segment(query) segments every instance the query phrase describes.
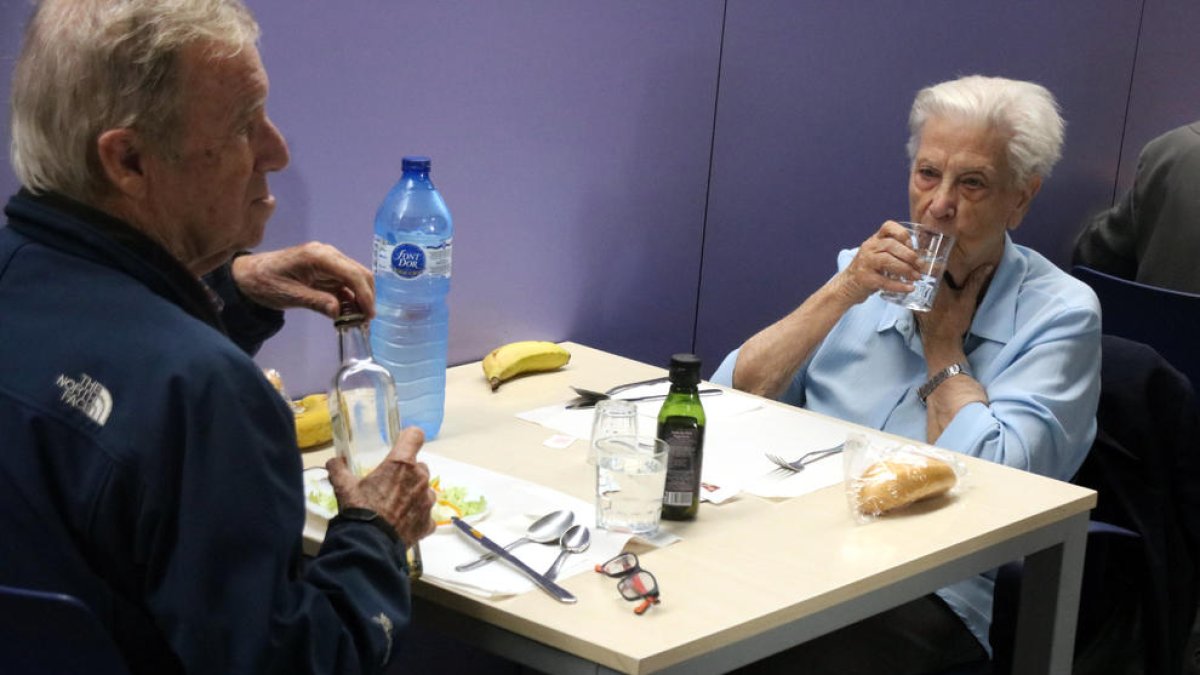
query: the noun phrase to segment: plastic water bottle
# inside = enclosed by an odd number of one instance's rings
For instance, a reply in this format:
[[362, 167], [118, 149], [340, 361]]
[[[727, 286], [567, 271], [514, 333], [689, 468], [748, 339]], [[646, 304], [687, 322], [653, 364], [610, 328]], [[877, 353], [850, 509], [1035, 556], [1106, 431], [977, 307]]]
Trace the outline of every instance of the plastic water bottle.
[[419, 426], [430, 440], [436, 436], [443, 422], [448, 340], [448, 310], [446, 302], [450, 286], [453, 230], [452, 217], [430, 178], [431, 161], [428, 157], [406, 156], [402, 162], [402, 176], [385, 198], [377, 211], [374, 230], [374, 270], [376, 282], [377, 315], [371, 326], [371, 342], [375, 360], [392, 372], [403, 424]]

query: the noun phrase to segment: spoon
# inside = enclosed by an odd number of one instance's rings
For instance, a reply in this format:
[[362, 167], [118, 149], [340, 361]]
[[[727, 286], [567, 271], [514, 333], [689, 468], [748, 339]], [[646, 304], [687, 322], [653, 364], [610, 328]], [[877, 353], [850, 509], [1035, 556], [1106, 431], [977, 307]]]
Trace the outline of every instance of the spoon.
[[[525, 535], [505, 546], [504, 550], [510, 550], [520, 545], [531, 542], [542, 543], [551, 543], [559, 539], [573, 522], [574, 518], [573, 512], [569, 510], [559, 510], [547, 514], [539, 518], [528, 526]], [[484, 565], [496, 559], [496, 553], [487, 553], [473, 561], [455, 566], [456, 571], [468, 571]]]
[[590, 545], [590, 530], [582, 524], [572, 526], [564, 532], [560, 541], [561, 552], [553, 564], [547, 571], [544, 576], [553, 581], [557, 576], [563, 563], [568, 555], [585, 551]]

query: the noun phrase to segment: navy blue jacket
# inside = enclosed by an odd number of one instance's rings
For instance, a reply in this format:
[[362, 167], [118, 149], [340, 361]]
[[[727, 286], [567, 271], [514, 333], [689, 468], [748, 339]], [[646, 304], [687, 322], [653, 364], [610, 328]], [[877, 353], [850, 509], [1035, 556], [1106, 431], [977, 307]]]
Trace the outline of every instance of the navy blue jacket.
[[282, 325], [282, 316], [241, 299], [224, 269], [212, 281], [227, 303], [219, 314], [204, 286], [158, 245], [118, 220], [68, 200], [20, 192], [7, 205], [8, 226], [0, 230], [0, 584], [69, 593], [83, 600], [108, 627], [134, 673], [368, 673], [382, 671], [411, 617], [410, 590], [403, 545], [369, 524], [349, 522], [332, 525], [319, 556], [302, 566], [301, 533], [306, 512], [292, 414], [247, 353]]

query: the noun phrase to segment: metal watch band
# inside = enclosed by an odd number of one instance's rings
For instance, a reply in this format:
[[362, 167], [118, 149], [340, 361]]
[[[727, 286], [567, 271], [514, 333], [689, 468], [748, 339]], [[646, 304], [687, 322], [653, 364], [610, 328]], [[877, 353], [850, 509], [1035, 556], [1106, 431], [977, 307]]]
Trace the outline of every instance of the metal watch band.
[[960, 362], [950, 365], [935, 374], [924, 384], [917, 391], [919, 399], [924, 405], [928, 397], [939, 386], [946, 380], [958, 374], [965, 374], [969, 376], [970, 372], [966, 363]]

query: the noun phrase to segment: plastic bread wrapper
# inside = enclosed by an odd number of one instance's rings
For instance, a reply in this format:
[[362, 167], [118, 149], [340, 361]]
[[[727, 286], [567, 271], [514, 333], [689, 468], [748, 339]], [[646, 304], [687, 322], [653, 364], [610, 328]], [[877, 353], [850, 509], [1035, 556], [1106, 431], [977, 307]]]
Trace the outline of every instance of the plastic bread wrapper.
[[886, 513], [904, 508], [916, 502], [947, 494], [958, 494], [964, 488], [967, 477], [967, 467], [955, 454], [924, 445], [899, 443], [867, 438], [865, 434], [853, 433], [847, 437], [843, 458], [846, 497], [852, 516], [860, 523], [869, 522]]

